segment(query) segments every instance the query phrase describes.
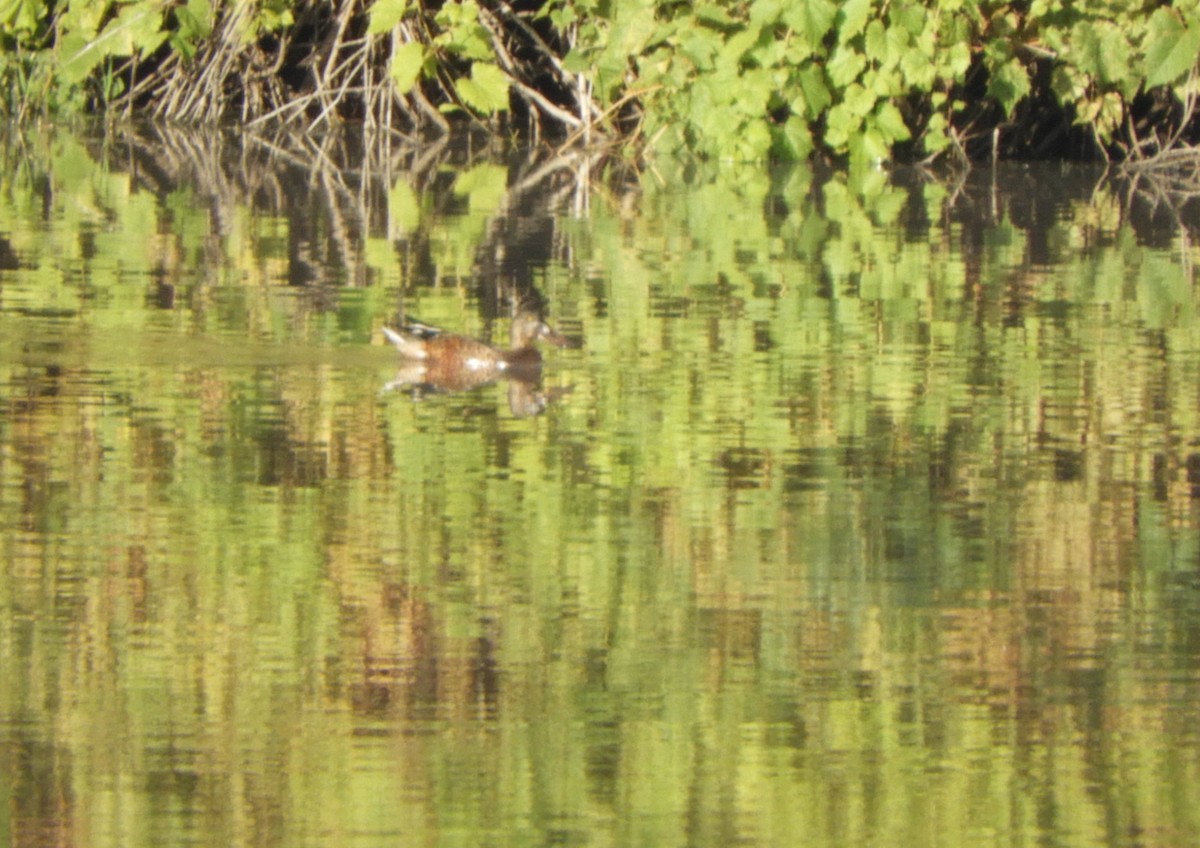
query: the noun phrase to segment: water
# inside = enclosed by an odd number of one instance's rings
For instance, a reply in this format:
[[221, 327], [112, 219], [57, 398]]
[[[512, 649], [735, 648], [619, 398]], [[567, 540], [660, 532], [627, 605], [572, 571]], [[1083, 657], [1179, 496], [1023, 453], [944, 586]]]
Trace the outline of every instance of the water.
[[[852, 175], [661, 163], [639, 175], [579, 159], [505, 158], [438, 148], [367, 157], [335, 143], [118, 133], [103, 142], [60, 133], [9, 141], [0, 197], [0, 616], [0, 831], [11, 845], [943, 845], [1186, 846], [1200, 833], [1200, 511], [1200, 334], [1194, 278], [1194, 210], [1153, 207], [1086, 169], [1014, 166], [937, 179], [914, 173]], [[503, 343], [514, 300], [537, 303], [574, 344], [547, 351], [539, 380], [444, 393], [393, 384], [399, 367], [378, 328], [411, 317]]]

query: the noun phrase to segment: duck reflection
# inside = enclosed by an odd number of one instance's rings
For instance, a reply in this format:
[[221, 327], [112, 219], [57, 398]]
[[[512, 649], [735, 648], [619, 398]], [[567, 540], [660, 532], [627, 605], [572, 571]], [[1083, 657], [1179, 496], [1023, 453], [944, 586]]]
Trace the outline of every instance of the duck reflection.
[[510, 329], [510, 348], [506, 350], [467, 336], [449, 333], [423, 323], [411, 323], [397, 330], [383, 326], [384, 334], [400, 353], [402, 361], [396, 378], [385, 385], [384, 390], [412, 387], [418, 391], [462, 392], [503, 379], [507, 380], [510, 409], [516, 416], [525, 417], [539, 414], [565, 390], [543, 392], [540, 387], [542, 358], [535, 344], [540, 340], [561, 348], [568, 345], [567, 338], [550, 327], [536, 310], [521, 310], [513, 319]]

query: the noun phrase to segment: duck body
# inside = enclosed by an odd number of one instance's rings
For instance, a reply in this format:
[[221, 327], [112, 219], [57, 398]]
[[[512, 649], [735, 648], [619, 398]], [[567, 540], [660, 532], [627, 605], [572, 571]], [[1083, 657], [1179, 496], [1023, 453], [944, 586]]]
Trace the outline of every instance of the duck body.
[[510, 333], [512, 348], [502, 349], [471, 337], [446, 332], [426, 324], [412, 323], [400, 329], [383, 328], [384, 334], [399, 352], [403, 360], [396, 384], [423, 385], [439, 391], [462, 391], [494, 381], [502, 377], [534, 383], [539, 378], [542, 358], [534, 343], [540, 339], [561, 347], [568, 341], [533, 313], [521, 313], [514, 318]]

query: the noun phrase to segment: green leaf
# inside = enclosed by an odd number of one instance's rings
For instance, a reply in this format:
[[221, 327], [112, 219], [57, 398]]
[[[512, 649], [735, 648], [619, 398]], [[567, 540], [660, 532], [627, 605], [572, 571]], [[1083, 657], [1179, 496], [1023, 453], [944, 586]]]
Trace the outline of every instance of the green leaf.
[[185, 5], [177, 9], [175, 13], [179, 26], [179, 34], [189, 42], [194, 43], [211, 35], [214, 23], [214, 15], [210, 0], [189, 0]]
[[861, 83], [879, 98], [888, 98], [894, 96], [899, 96], [906, 92], [907, 86], [897, 70], [893, 69], [883, 69], [869, 68], [861, 79]]
[[79, 84], [106, 59], [112, 56], [131, 56], [137, 53], [150, 53], [157, 49], [169, 35], [161, 29], [162, 11], [157, 5], [146, 3], [125, 6], [118, 15], [109, 22], [98, 36], [90, 39], [78, 31], [70, 31], [61, 37], [58, 45], [60, 61], [58, 72], [59, 80], [68, 85]]
[[1120, 127], [1124, 113], [1124, 102], [1120, 94], [1114, 91], [1104, 92], [1095, 102], [1094, 110], [1089, 106], [1089, 111], [1093, 111], [1093, 116], [1091, 121], [1102, 139], [1106, 140], [1111, 139], [1115, 131]]
[[924, 7], [915, 4], [909, 6], [890, 9], [890, 17], [892, 23], [903, 28], [914, 39], [925, 31], [928, 12]]
[[497, 208], [503, 200], [507, 190], [508, 173], [506, 167], [488, 163], [484, 163], [460, 173], [454, 183], [454, 194], [468, 197], [468, 204], [472, 211], [488, 213]]
[[58, 44], [60, 55], [65, 57], [58, 68], [58, 78], [64, 85], [79, 85], [104, 58], [104, 53], [92, 47], [92, 42], [84, 36], [76, 32], [69, 32], [61, 37]]
[[1149, 33], [1146, 44], [1146, 87], [1153, 87], [1177, 82], [1193, 68], [1200, 53], [1200, 26], [1186, 26], [1170, 9], [1160, 8], [1151, 16], [1148, 25]]
[[730, 106], [733, 112], [752, 118], [764, 115], [773, 90], [771, 75], [766, 71], [759, 69], [749, 69], [738, 78], [729, 89], [731, 100]]
[[151, 3], [136, 3], [124, 7], [116, 18], [104, 30], [99, 38], [114, 37], [116, 49], [109, 51], [116, 55], [130, 56], [135, 53], [148, 54], [155, 50], [161, 45], [168, 35], [162, 28], [162, 14], [159, 5]]
[[853, 83], [843, 92], [842, 103], [854, 116], [861, 118], [869, 114], [875, 108], [878, 98], [873, 91], [857, 83]]
[[1012, 58], [1003, 64], [992, 69], [989, 78], [987, 91], [989, 96], [994, 97], [1003, 109], [1006, 115], [1010, 116], [1016, 105], [1030, 93], [1031, 85], [1028, 73], [1018, 59]]
[[835, 90], [844, 88], [856, 80], [866, 67], [867, 61], [863, 55], [852, 47], [841, 45], [834, 50], [826, 67], [828, 77]]
[[811, 132], [806, 121], [794, 114], [789, 116], [785, 123], [774, 131], [775, 138], [772, 149], [781, 159], [797, 161], [805, 159], [810, 155], [814, 147]]
[[574, 7], [555, 4], [544, 4], [536, 17], [547, 15], [555, 28], [563, 31], [581, 17]]
[[837, 5], [831, 0], [807, 0], [807, 2], [795, 2], [790, 4], [788, 9], [784, 14], [784, 22], [791, 27], [794, 33], [814, 49], [820, 47], [832, 27], [837, 14]]
[[693, 14], [695, 19], [703, 24], [722, 29], [737, 27], [740, 23], [733, 18], [725, 8], [714, 3], [709, 2], [697, 4], [694, 8]]
[[60, 58], [59, 79], [67, 85], [79, 84], [102, 62], [111, 56], [130, 56], [137, 52], [148, 53], [158, 48], [168, 35], [161, 29], [162, 11], [151, 3], [125, 6], [118, 16], [110, 21], [99, 35], [90, 39], [78, 32], [69, 32], [62, 36], [58, 45]]
[[825, 142], [835, 150], [844, 149], [851, 138], [860, 132], [862, 125], [862, 116], [857, 114], [844, 103], [838, 103], [828, 110], [826, 122]]
[[[92, 38], [99, 32], [102, 23], [110, 16], [112, 3], [108, 2], [87, 2], [87, 0], [74, 0], [65, 4], [57, 20], [56, 29], [59, 34], [77, 33], [87, 38]], [[44, 4], [36, 0], [15, 0], [19, 5], [36, 10], [40, 18]], [[0, 16], [6, 14], [0, 10]]]
[[852, 164], [871, 164], [886, 161], [890, 158], [890, 146], [878, 131], [873, 128], [868, 128], [850, 140], [849, 151]]
[[736, 74], [739, 65], [746, 54], [756, 43], [760, 34], [758, 30], [753, 28], [740, 31], [728, 38], [720, 49], [716, 59], [716, 69], [720, 73]]
[[412, 185], [401, 178], [394, 185], [388, 196], [389, 234], [393, 236], [398, 234], [415, 232], [419, 226], [421, 218], [421, 203]]
[[888, 142], [902, 141], [911, 138], [911, 133], [899, 109], [889, 101], [881, 102], [874, 114], [874, 125]]
[[399, 94], [407, 94], [415, 85], [421, 71], [425, 58], [425, 46], [418, 41], [403, 43], [394, 50], [389, 67], [389, 74]]
[[899, 68], [908, 86], [917, 91], [927, 91], [931, 89], [937, 78], [936, 68], [920, 50], [914, 49], [903, 53], [900, 59]]
[[374, 34], [389, 32], [402, 20], [408, 9], [408, 0], [375, 0], [369, 11], [368, 34]]
[[848, 0], [841, 5], [838, 13], [840, 21], [837, 27], [839, 42], [843, 43], [862, 32], [868, 19], [871, 9], [871, 0]]
[[798, 71], [795, 77], [798, 88], [803, 97], [804, 106], [803, 113], [811, 121], [816, 121], [832, 102], [832, 96], [825, 82], [824, 75], [820, 67], [814, 64], [810, 64]]
[[692, 28], [689, 33], [682, 38], [678, 46], [679, 52], [689, 60], [697, 70], [706, 72], [713, 69], [716, 56], [723, 45], [723, 40], [721, 36], [705, 28]]
[[463, 0], [463, 2], [445, 2], [436, 14], [435, 21], [444, 30], [435, 39], [436, 43], [451, 52], [465, 59], [485, 61], [492, 59], [492, 50], [487, 31], [479, 22], [480, 12], [478, 4], [472, 0]]
[[584, 50], [576, 48], [571, 50], [562, 60], [563, 69], [570, 73], [577, 74], [586, 73], [592, 70], [593, 64]]
[[640, 55], [659, 31], [659, 27], [652, 4], [638, 3], [614, 3], [616, 10], [614, 22], [609, 34], [608, 49], [626, 57]]
[[6, 35], [30, 35], [36, 32], [40, 26], [44, 5], [36, 0], [3, 0], [0, 4], [0, 26]]
[[1131, 65], [1129, 58], [1130, 49], [1122, 29], [1107, 21], [1085, 21], [1077, 24], [1072, 30], [1068, 57], [1081, 70], [1105, 84], [1115, 83], [1130, 75]]
[[713, 152], [717, 158], [725, 161], [746, 162], [762, 161], [767, 158], [772, 146], [772, 133], [765, 120], [759, 119], [749, 121], [731, 138], [715, 146]]
[[1087, 88], [1087, 79], [1076, 67], [1059, 64], [1051, 72], [1050, 88], [1060, 104], [1071, 104], [1085, 97]]
[[1068, 58], [1080, 71], [1100, 79], [1104, 62], [1103, 49], [1098, 34], [1092, 21], [1085, 20], [1078, 23], [1072, 29], [1069, 41], [1069, 49]]
[[950, 77], [959, 78], [966, 74], [972, 63], [970, 45], [965, 42], [955, 42], [945, 49], [939, 61], [939, 65], [947, 70]]
[[787, 7], [791, 5], [782, 0], [754, 0], [749, 6], [749, 19], [756, 27], [773, 26], [782, 16], [786, 16]]
[[951, 145], [951, 137], [949, 131], [950, 123], [943, 113], [936, 112], [930, 116], [922, 140], [925, 151], [929, 153], [937, 153]]
[[882, 21], [877, 18], [869, 22], [865, 29], [864, 44], [865, 52], [877, 62], [884, 60], [888, 51], [887, 32]]
[[510, 80], [503, 70], [491, 63], [475, 62], [471, 68], [471, 75], [469, 79], [459, 79], [455, 85], [457, 93], [468, 106], [483, 114], [488, 115], [508, 109]]

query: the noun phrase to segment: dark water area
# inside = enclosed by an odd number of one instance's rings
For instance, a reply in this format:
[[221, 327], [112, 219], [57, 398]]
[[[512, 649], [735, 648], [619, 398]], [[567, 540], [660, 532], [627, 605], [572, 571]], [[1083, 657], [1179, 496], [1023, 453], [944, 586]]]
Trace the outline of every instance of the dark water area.
[[[1200, 829], [1200, 345], [1194, 207], [1090, 168], [1016, 164], [958, 174], [838, 172], [656, 162], [639, 171], [597, 158], [428, 147], [379, 153], [338, 141], [115, 130], [105, 139], [58, 132], [6, 140], [0, 183], [0, 630], [0, 836], [15, 845], [925, 845], [1192, 846]], [[542, 346], [540, 366], [456, 383], [399, 358], [381, 330], [417, 320], [505, 347], [521, 310], [537, 311], [568, 343]]]

